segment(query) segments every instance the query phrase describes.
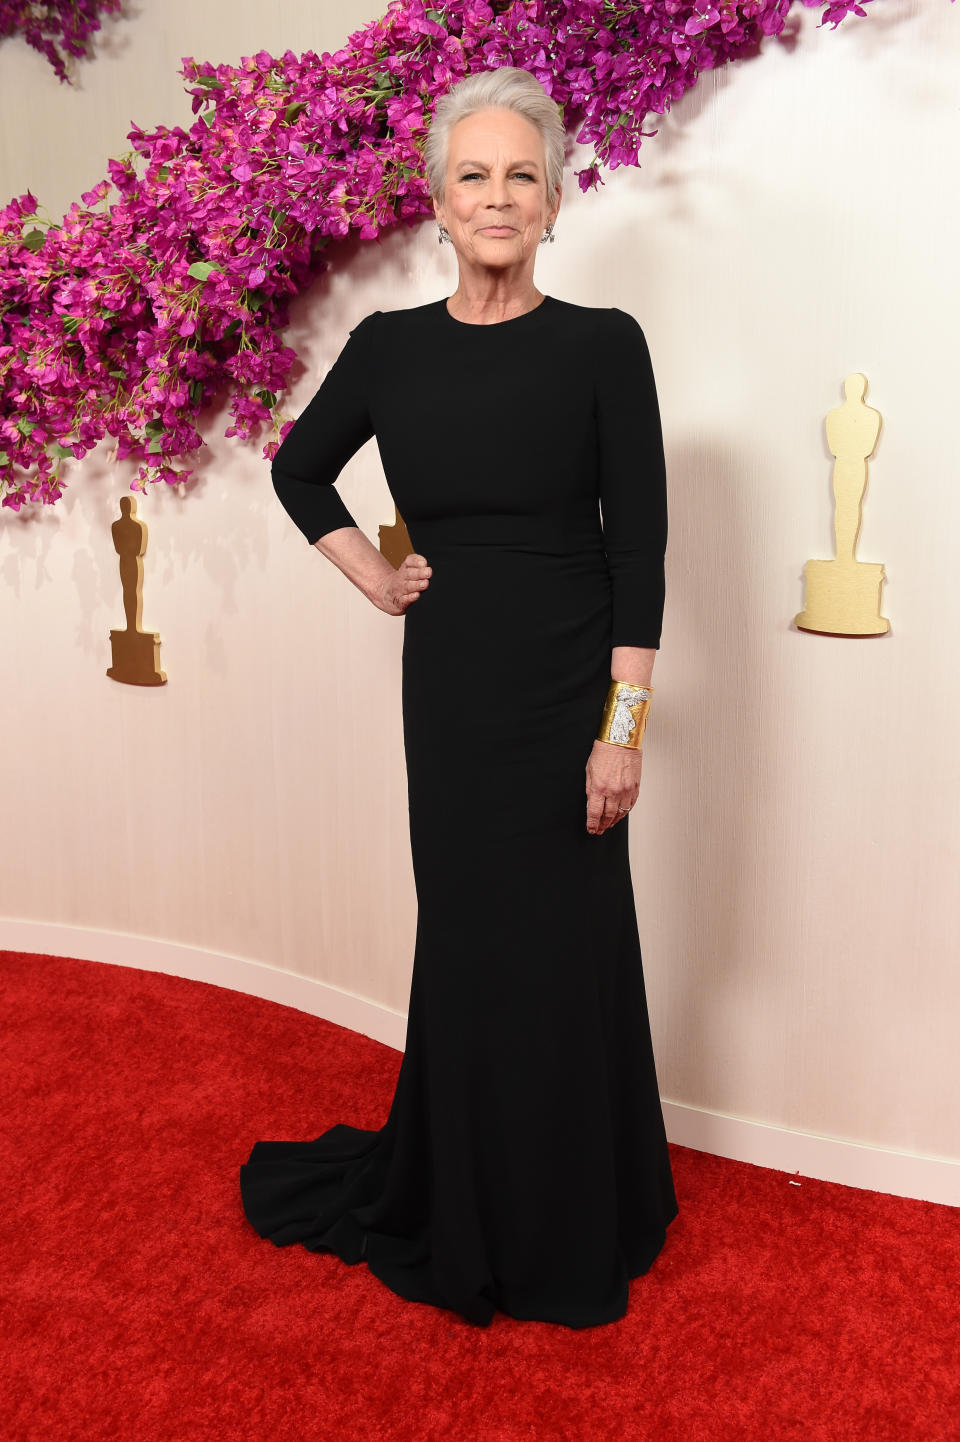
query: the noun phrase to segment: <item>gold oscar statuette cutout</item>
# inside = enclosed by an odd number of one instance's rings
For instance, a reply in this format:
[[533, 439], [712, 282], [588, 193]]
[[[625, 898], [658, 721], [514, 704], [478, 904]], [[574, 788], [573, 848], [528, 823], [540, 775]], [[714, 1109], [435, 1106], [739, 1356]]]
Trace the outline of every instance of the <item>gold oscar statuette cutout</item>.
[[881, 426], [881, 414], [864, 403], [866, 376], [852, 372], [844, 381], [845, 403], [826, 414], [826, 431], [829, 448], [835, 459], [833, 472], [835, 560], [809, 560], [805, 566], [805, 607], [793, 620], [798, 629], [823, 634], [850, 637], [883, 635], [889, 631], [889, 621], [880, 614], [880, 592], [884, 577], [883, 564], [856, 561], [855, 548], [861, 522], [861, 509], [867, 481], [867, 458], [873, 453]]
[[399, 568], [403, 560], [414, 551], [405, 522], [394, 507], [395, 521], [389, 525], [380, 525], [379, 530], [379, 548], [381, 552], [395, 568]]
[[121, 518], [114, 522], [111, 527], [114, 546], [118, 555], [126, 625], [125, 630], [111, 630], [112, 665], [105, 674], [117, 681], [135, 685], [152, 686], [166, 684], [167, 677], [160, 667], [160, 635], [141, 631], [142, 610], [143, 558], [147, 545], [148, 532], [146, 524], [137, 518], [136, 502], [133, 497], [123, 496], [120, 501]]

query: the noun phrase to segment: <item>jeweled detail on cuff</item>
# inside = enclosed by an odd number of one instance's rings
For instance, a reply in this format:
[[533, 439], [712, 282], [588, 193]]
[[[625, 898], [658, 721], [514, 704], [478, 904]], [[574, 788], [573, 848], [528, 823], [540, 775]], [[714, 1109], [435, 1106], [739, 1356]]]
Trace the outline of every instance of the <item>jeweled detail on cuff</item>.
[[630, 735], [636, 725], [631, 708], [642, 702], [650, 700], [652, 692], [648, 689], [620, 686], [616, 693], [616, 705], [609, 729], [609, 740], [619, 744], [629, 743]]

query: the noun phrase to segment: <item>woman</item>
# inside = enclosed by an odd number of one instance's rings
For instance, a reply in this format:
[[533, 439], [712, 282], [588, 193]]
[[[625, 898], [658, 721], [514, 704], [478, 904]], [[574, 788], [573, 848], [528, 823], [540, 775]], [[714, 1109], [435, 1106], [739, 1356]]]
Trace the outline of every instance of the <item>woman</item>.
[[[484, 1326], [496, 1311], [579, 1328], [619, 1319], [628, 1308], [628, 1280], [650, 1269], [677, 1209], [652, 1052], [628, 853], [627, 817], [639, 794], [642, 731], [662, 619], [666, 508], [663, 448], [654, 380], [642, 328], [620, 309], [580, 307], [538, 292], [532, 277], [538, 242], [551, 240], [562, 193], [564, 134], [557, 106], [529, 72], [507, 66], [466, 77], [438, 102], [424, 157], [441, 239], [456, 250], [460, 283], [450, 298], [364, 317], [273, 462], [278, 497], [301, 530], [381, 611], [404, 616], [402, 710], [418, 918], [405, 1051], [388, 1119], [379, 1132], [338, 1124], [313, 1141], [258, 1141], [240, 1175], [245, 1213], [261, 1236], [360, 1261], [401, 1297], [445, 1308]], [[375, 433], [389, 486], [417, 550], [395, 570], [353, 522], [333, 484], [348, 459]]]

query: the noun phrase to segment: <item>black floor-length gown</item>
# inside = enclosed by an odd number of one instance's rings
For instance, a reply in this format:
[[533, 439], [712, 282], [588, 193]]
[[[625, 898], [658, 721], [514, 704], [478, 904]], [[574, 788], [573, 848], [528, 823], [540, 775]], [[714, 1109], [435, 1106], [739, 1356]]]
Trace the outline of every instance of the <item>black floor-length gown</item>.
[[258, 1141], [240, 1172], [244, 1211], [261, 1237], [361, 1261], [394, 1292], [487, 1325], [497, 1308], [515, 1317], [583, 1327], [618, 1319], [627, 1311], [628, 1280], [651, 1268], [677, 1210], [652, 1048], [628, 850], [628, 816], [598, 836], [586, 830], [585, 767], [599, 726], [614, 645], [659, 646], [667, 521], [663, 446], [654, 377], [642, 328], [621, 309], [578, 306], [547, 295], [531, 312], [489, 326], [457, 321], [443, 300], [363, 318], [278, 454], [272, 470], [279, 498], [309, 541], [354, 522], [333, 484], [349, 458], [375, 434], [390, 491], [433, 578], [403, 616], [402, 701], [412, 853], [418, 916], [405, 1050], [388, 1118], [379, 1131], [338, 1124], [314, 1140]]

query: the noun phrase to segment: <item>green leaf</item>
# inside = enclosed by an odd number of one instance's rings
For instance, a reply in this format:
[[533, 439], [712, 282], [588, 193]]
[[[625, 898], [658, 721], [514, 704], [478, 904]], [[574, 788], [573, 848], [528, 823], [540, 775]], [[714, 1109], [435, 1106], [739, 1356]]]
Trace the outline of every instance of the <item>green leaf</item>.
[[170, 168], [169, 165], [163, 164], [158, 171], [158, 179], [161, 181], [166, 181], [169, 175]]
[[222, 268], [216, 263], [205, 261], [199, 261], [192, 264], [189, 268], [187, 274], [191, 278], [204, 282], [209, 278], [212, 273], [217, 272], [222, 273]]
[[73, 458], [73, 452], [71, 448], [58, 443], [50, 447], [50, 452], [56, 457], [60, 459]]
[[76, 333], [81, 323], [81, 318], [74, 316], [63, 316], [63, 328], [68, 334], [72, 335]]
[[292, 102], [285, 107], [284, 114], [284, 119], [287, 124], [291, 123], [297, 119], [307, 108], [306, 102]]
[[23, 243], [31, 252], [36, 253], [43, 247], [45, 236], [43, 231], [35, 229], [23, 236]]
[[276, 394], [268, 390], [263, 389], [256, 392], [256, 397], [266, 406], [272, 409], [276, 405], [277, 399]]
[[202, 382], [198, 380], [194, 380], [189, 383], [188, 392], [191, 403], [197, 404], [203, 399], [204, 389]]
[[0, 451], [0, 467], [8, 467], [10, 464], [10, 459], [8, 453], [4, 451]]
[[254, 313], [258, 312], [263, 306], [266, 301], [266, 295], [262, 290], [256, 289], [252, 289], [247, 291], [247, 308]]
[[17, 428], [23, 436], [29, 436], [35, 428], [36, 423], [28, 419], [21, 417], [16, 422]]
[[148, 435], [155, 436], [161, 435], [165, 433], [165, 426], [163, 421], [158, 418], [153, 418], [145, 424], [145, 430]]
[[195, 77], [194, 83], [208, 89], [224, 89], [223, 81], [214, 76], [203, 75]]
[[434, 9], [427, 9], [425, 13], [431, 19], [441, 25], [445, 25], [445, 11]]
[[163, 440], [162, 436], [157, 436], [149, 441], [147, 448], [148, 454], [158, 454], [162, 452], [163, 446]]
[[215, 113], [215, 107], [211, 107], [200, 113], [199, 118], [208, 128], [212, 126]]

